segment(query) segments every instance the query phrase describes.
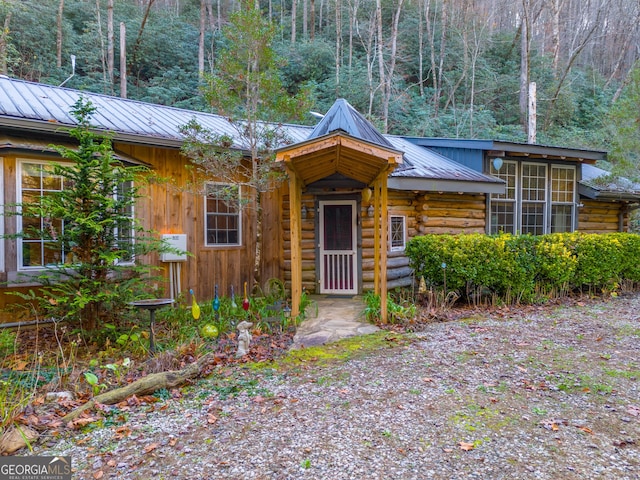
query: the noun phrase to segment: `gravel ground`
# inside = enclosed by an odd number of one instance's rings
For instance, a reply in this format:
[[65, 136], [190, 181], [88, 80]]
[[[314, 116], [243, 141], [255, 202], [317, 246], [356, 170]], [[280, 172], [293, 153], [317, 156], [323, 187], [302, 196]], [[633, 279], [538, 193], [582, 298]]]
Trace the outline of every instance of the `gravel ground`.
[[71, 455], [77, 472], [74, 478], [161, 479], [354, 479], [640, 479], [640, 294], [603, 301], [576, 302], [570, 306], [491, 311], [456, 321], [427, 323], [422, 332], [406, 336], [388, 334], [388, 347], [364, 354], [354, 353], [345, 361], [312, 361], [276, 370], [228, 369], [191, 387], [179, 397], [113, 414], [112, 425], [42, 444], [33, 453], [41, 455]]

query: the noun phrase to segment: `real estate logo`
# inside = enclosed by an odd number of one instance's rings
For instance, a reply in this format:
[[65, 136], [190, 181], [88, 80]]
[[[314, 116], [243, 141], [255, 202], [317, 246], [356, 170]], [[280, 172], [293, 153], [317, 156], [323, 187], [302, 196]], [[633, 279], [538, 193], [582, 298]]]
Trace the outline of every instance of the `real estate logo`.
[[0, 457], [0, 480], [71, 480], [71, 456], [65, 456], [47, 457], [39, 456], [12, 456], [8, 457]]

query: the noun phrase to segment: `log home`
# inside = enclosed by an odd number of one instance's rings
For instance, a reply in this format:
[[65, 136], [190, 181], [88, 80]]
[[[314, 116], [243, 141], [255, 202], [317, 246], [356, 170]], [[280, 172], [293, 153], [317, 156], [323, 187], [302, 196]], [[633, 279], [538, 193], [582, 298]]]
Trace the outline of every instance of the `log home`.
[[[355, 295], [370, 289], [381, 294], [384, 303], [388, 288], [411, 285], [413, 279], [403, 247], [410, 238], [424, 233], [490, 233], [503, 232], [534, 234], [580, 230], [587, 232], [627, 231], [630, 208], [640, 200], [640, 189], [635, 185], [596, 181], [606, 173], [593, 165], [606, 157], [606, 152], [495, 141], [418, 138], [383, 135], [345, 100], [339, 99], [315, 127], [285, 125], [290, 144], [276, 150], [276, 159], [287, 172], [288, 181], [264, 198], [263, 241], [259, 271], [261, 279], [276, 277], [285, 280], [291, 292], [294, 315], [303, 289], [315, 294]], [[71, 142], [65, 129], [75, 125], [68, 111], [81, 95], [98, 108], [91, 122], [96, 129], [112, 135], [115, 152], [123, 162], [147, 165], [157, 176], [171, 179], [170, 183], [151, 183], [134, 212], [147, 228], [183, 241], [191, 255], [179, 263], [167, 258], [144, 258], [162, 269], [166, 285], [157, 286], [166, 293], [197, 287], [200, 299], [212, 298], [215, 284], [223, 294], [253, 280], [256, 219], [254, 209], [241, 207], [248, 192], [238, 190], [237, 208], [231, 208], [215, 194], [220, 186], [212, 177], [206, 194], [200, 195], [183, 189], [192, 180], [187, 159], [179, 153], [183, 138], [179, 129], [193, 119], [212, 131], [234, 137], [235, 130], [225, 117], [0, 77], [0, 193], [5, 205], [23, 202], [35, 182], [41, 195], [52, 185], [50, 179], [34, 175], [40, 165], [57, 160], [51, 145]], [[40, 271], [51, 259], [45, 255], [44, 240], [6, 236], [21, 233], [21, 217], [6, 215], [0, 223], [0, 278], [4, 292], [28, 286], [28, 273]], [[243, 149], [243, 145], [235, 142], [230, 148]]]

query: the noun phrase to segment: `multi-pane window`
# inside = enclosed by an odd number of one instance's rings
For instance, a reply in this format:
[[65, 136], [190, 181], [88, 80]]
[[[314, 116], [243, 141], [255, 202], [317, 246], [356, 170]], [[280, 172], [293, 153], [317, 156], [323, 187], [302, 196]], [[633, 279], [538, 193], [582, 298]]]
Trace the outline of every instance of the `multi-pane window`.
[[134, 243], [135, 239], [134, 220], [134, 208], [132, 198], [133, 181], [127, 181], [118, 186], [116, 194], [116, 200], [121, 203], [121, 213], [123, 217], [118, 223], [116, 230], [116, 236], [117, 248], [122, 252], [118, 263], [129, 263], [134, 261]]
[[390, 236], [389, 234], [390, 242], [390, 250], [392, 251], [405, 250], [406, 232], [406, 220], [404, 216], [395, 216], [391, 215], [389, 220]]
[[60, 244], [57, 240], [58, 236], [63, 234], [63, 223], [60, 219], [46, 218], [26, 213], [33, 207], [37, 207], [41, 203], [41, 198], [63, 189], [63, 180], [61, 176], [54, 175], [46, 164], [34, 162], [19, 162], [19, 202], [22, 206], [23, 214], [18, 217], [18, 231], [23, 233], [19, 241], [18, 254], [21, 268], [41, 268], [47, 265], [55, 265], [64, 261], [64, 253]]
[[499, 171], [492, 165], [490, 169], [491, 174], [504, 180], [506, 184], [505, 193], [491, 195], [490, 210], [491, 214], [490, 233], [517, 233], [538, 235], [551, 232], [569, 232], [574, 230], [576, 174], [576, 167], [570, 166], [549, 165], [544, 163], [505, 161]]
[[551, 221], [551, 232], [556, 233], [571, 232], [574, 228], [575, 188], [575, 169], [571, 167], [552, 166], [551, 169]]
[[505, 161], [499, 171], [495, 169], [493, 165], [491, 167], [491, 174], [505, 181], [505, 194], [493, 194], [491, 204], [491, 233], [496, 234], [501, 232], [510, 233], [514, 233], [516, 229], [516, 208], [518, 181], [517, 180], [517, 166], [516, 162]]
[[207, 194], [205, 200], [205, 241], [207, 246], [240, 245], [241, 232], [240, 201], [240, 191], [239, 186], [235, 185], [215, 183], [207, 184]]
[[[54, 174], [51, 164], [29, 160], [30, 161], [19, 161], [18, 202], [21, 207], [21, 214], [18, 218], [18, 230], [21, 234], [18, 240], [18, 249], [19, 269], [41, 268], [61, 264], [67, 261], [74, 261], [69, 252], [65, 250], [62, 239], [65, 234], [65, 223], [59, 218], [46, 218], [37, 213], [43, 198], [61, 191], [65, 188], [63, 176]], [[120, 185], [113, 194], [119, 209], [120, 219], [113, 230], [115, 247], [122, 252], [119, 262], [133, 262], [134, 225], [133, 220], [133, 203], [130, 199], [133, 183], [129, 181]]]
[[534, 164], [526, 163], [522, 165], [522, 212], [521, 217], [522, 221], [521, 230], [522, 234], [540, 235], [545, 233], [545, 228], [547, 188], [546, 181], [547, 166], [542, 164]]

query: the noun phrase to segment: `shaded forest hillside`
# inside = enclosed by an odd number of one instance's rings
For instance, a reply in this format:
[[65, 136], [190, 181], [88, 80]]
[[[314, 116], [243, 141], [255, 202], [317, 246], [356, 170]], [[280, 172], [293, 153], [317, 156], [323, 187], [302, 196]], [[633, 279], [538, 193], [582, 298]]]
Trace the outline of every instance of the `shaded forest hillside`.
[[[640, 2], [620, 0], [259, 0], [263, 14], [279, 28], [274, 47], [281, 57], [280, 70], [283, 83], [292, 95], [309, 86], [313, 92], [314, 110], [325, 112], [337, 96], [345, 98], [389, 134], [499, 139], [527, 141], [528, 98], [532, 82], [536, 82], [537, 142], [612, 150], [614, 162], [636, 165], [638, 148], [638, 73], [634, 70], [640, 51]], [[188, 108], [210, 111], [199, 91], [202, 76], [216, 71], [219, 48], [227, 42], [222, 32], [230, 13], [240, 6], [235, 0], [0, 0], [0, 73], [23, 79]]]

